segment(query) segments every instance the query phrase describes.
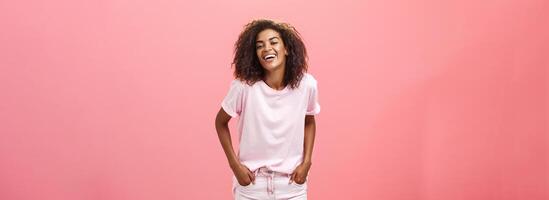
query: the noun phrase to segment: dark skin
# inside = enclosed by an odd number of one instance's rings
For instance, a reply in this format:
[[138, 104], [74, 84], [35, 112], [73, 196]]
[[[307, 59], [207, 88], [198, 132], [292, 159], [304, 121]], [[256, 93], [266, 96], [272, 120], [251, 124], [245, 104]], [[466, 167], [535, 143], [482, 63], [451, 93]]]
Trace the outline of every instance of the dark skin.
[[[266, 75], [263, 80], [270, 87], [276, 90], [280, 90], [284, 88], [283, 77], [286, 66], [285, 67], [286, 56], [288, 56], [288, 52], [279, 33], [271, 29], [262, 30], [257, 36], [256, 47], [256, 54], [264, 70]], [[254, 175], [245, 165], [241, 164], [234, 151], [228, 126], [231, 117], [221, 108], [218, 112], [216, 117], [215, 124], [218, 136], [231, 168], [240, 185], [245, 186], [254, 183], [255, 179]], [[304, 146], [303, 159], [302, 163], [295, 168], [291, 175], [290, 180], [298, 184], [304, 184], [311, 166], [312, 154], [316, 129], [316, 127], [314, 115], [306, 115], [304, 121], [305, 125], [304, 136]], [[266, 55], [277, 55], [273, 61], [268, 61], [264, 59]]]
[[[215, 122], [216, 129], [220, 142], [228, 160], [229, 165], [240, 185], [246, 186], [254, 182], [255, 178], [254, 174], [244, 165], [239, 161], [233, 148], [228, 124], [231, 118], [225, 111], [221, 108], [217, 114]], [[316, 127], [314, 115], [306, 115], [304, 121], [305, 125], [304, 138], [304, 155], [303, 162], [299, 165], [296, 168], [291, 175], [290, 181], [293, 181], [298, 184], [304, 184], [311, 166], [312, 162], [311, 163]]]

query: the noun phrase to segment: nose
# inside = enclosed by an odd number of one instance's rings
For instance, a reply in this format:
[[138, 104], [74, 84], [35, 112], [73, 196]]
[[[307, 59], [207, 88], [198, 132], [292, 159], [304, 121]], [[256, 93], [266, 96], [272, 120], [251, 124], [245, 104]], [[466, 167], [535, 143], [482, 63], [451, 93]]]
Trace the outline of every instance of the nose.
[[266, 44], [264, 48], [264, 51], [268, 52], [269, 51], [273, 48], [272, 47], [270, 44]]

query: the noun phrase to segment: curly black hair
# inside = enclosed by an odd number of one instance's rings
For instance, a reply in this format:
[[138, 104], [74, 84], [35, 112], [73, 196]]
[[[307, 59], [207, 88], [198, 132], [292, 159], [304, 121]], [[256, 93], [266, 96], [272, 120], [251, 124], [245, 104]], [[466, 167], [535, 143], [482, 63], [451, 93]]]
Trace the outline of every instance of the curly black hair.
[[265, 71], [262, 67], [256, 54], [256, 40], [259, 33], [266, 29], [271, 29], [279, 33], [288, 53], [286, 58], [284, 79], [283, 80], [283, 85], [288, 86], [293, 89], [299, 87], [299, 83], [301, 80], [308, 67], [307, 62], [308, 58], [305, 46], [299, 33], [294, 27], [287, 23], [277, 22], [266, 19], [258, 19], [251, 22], [244, 26], [244, 30], [240, 34], [234, 46], [234, 57], [232, 65], [235, 65], [234, 77], [250, 85], [263, 79], [265, 75]]

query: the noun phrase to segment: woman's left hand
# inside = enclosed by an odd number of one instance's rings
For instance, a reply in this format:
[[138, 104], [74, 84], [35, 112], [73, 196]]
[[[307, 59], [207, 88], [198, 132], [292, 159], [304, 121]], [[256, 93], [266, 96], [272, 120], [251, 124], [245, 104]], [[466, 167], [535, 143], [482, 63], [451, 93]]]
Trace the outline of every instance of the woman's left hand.
[[311, 164], [309, 163], [303, 163], [296, 167], [296, 168], [292, 174], [291, 175], [290, 179], [290, 183], [293, 181], [298, 184], [304, 184], [306, 180], [308, 174], [309, 168], [310, 170]]

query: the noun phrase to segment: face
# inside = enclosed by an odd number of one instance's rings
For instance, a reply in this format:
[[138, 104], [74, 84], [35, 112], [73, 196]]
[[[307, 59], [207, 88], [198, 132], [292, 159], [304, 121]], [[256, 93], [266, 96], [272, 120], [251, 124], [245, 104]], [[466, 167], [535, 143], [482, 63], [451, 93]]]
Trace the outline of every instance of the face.
[[287, 57], [288, 53], [286, 49], [282, 39], [279, 33], [271, 29], [265, 29], [258, 34], [256, 42], [256, 54], [261, 64], [264, 69], [271, 72], [285, 67], [286, 55]]

